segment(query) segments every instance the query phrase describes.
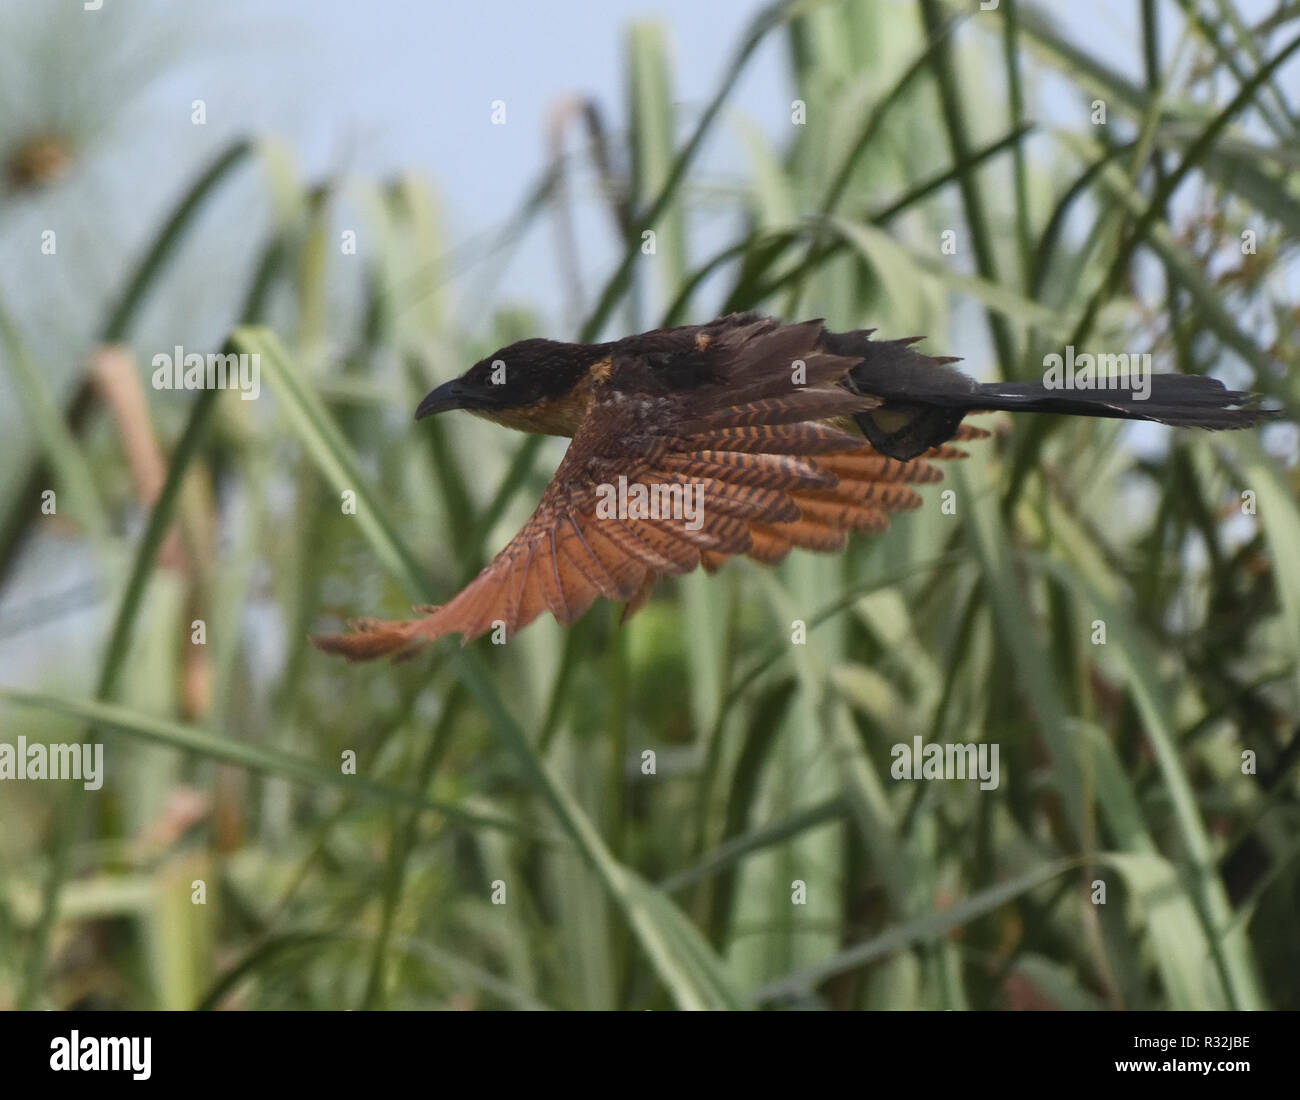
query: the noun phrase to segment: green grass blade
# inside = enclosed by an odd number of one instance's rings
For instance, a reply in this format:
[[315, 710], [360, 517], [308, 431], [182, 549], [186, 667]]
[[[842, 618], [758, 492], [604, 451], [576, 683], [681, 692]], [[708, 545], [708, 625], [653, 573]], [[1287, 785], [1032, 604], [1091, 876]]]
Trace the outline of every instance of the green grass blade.
[[424, 797], [420, 792], [398, 788], [360, 776], [344, 774], [341, 769], [289, 754], [264, 745], [235, 741], [193, 726], [151, 717], [125, 707], [101, 702], [63, 699], [43, 694], [0, 689], [0, 698], [17, 705], [36, 708], [86, 721], [98, 730], [105, 730], [242, 766], [261, 773], [283, 777], [316, 787], [332, 787], [382, 804], [438, 813], [460, 826], [488, 828], [536, 838], [537, 831], [492, 815]]

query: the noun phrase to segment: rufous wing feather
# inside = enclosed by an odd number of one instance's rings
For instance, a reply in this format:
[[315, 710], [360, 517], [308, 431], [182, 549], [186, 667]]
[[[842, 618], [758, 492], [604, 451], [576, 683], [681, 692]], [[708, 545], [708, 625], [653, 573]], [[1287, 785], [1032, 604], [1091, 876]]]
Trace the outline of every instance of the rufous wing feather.
[[[625, 619], [645, 604], [658, 577], [689, 572], [701, 564], [711, 572], [737, 554], [776, 564], [795, 547], [827, 552], [842, 549], [850, 531], [882, 532], [891, 512], [918, 506], [921, 497], [909, 486], [937, 481], [943, 474], [932, 462], [965, 455], [947, 443], [906, 462], [881, 455], [846, 426], [851, 416], [879, 402], [844, 390], [836, 382], [854, 361], [817, 348], [820, 322], [785, 327], [757, 321], [724, 335], [719, 353], [721, 380], [688, 394], [633, 399], [611, 387], [598, 390], [535, 514], [513, 540], [457, 596], [418, 619], [389, 622], [364, 620], [346, 634], [312, 637], [318, 648], [356, 660], [407, 655], [428, 642], [455, 632], [467, 641], [496, 629], [508, 638], [546, 612], [565, 625], [582, 615], [598, 597], [626, 601]], [[698, 502], [696, 513], [684, 507], [676, 514], [608, 511], [608, 489], [620, 484], [665, 500]], [[955, 440], [982, 439], [988, 432], [962, 425]], [[802, 375], [796, 382], [791, 363], [802, 363]]]

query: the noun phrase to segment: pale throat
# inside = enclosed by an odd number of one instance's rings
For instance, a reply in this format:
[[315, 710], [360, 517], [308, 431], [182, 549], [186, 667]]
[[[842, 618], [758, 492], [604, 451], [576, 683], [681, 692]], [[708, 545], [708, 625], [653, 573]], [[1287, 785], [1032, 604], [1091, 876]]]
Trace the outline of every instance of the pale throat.
[[511, 429], [528, 433], [572, 437], [575, 433], [585, 411], [585, 402], [575, 401], [571, 395], [561, 398], [545, 399], [528, 405], [496, 410], [469, 410], [473, 415]]

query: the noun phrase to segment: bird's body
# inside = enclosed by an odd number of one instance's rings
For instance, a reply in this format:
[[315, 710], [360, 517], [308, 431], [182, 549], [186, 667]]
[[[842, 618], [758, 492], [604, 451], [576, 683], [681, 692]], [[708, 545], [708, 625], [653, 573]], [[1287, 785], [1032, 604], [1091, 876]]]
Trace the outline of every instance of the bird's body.
[[[1145, 397], [1119, 389], [1060, 392], [1040, 383], [982, 384], [911, 347], [915, 340], [872, 341], [870, 330], [833, 334], [819, 321], [790, 324], [746, 314], [589, 345], [530, 339], [503, 349], [425, 397], [416, 416], [461, 408], [512, 429], [573, 438], [533, 517], [472, 583], [447, 603], [416, 620], [360, 623], [354, 633], [313, 638], [320, 648], [356, 659], [403, 653], [450, 632], [471, 639], [498, 627], [507, 637], [546, 611], [568, 624], [601, 596], [641, 606], [658, 576], [716, 567], [740, 553], [771, 564], [796, 547], [828, 552], [842, 548], [850, 531], [883, 531], [891, 511], [918, 507], [921, 499], [911, 486], [943, 477], [935, 462], [965, 454], [952, 444], [988, 434], [961, 421], [968, 412], [1003, 409], [1140, 419], [1213, 428], [1248, 427], [1263, 415], [1249, 395], [1227, 390], [1212, 378], [1156, 375]], [[653, 504], [664, 500], [675, 506], [676, 515]]]

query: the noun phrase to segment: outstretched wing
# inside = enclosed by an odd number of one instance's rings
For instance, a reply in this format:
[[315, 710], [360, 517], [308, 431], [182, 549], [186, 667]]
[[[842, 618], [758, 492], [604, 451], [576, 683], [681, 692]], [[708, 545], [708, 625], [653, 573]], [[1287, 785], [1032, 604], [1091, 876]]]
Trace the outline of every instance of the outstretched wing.
[[[678, 378], [661, 392], [646, 384], [644, 364], [613, 361], [533, 517], [476, 579], [448, 602], [416, 620], [358, 623], [352, 633], [313, 638], [318, 647], [357, 660], [404, 653], [446, 634], [460, 633], [466, 641], [498, 628], [508, 637], [547, 610], [565, 625], [583, 614], [598, 597], [628, 601], [631, 612], [643, 603], [657, 577], [719, 567], [729, 557], [743, 553], [763, 562], [779, 561], [795, 546], [822, 551], [842, 549], [850, 530], [881, 531], [891, 511], [921, 503], [909, 483], [936, 481], [942, 473], [923, 459], [902, 462], [882, 456], [865, 443], [848, 418], [875, 406], [878, 399], [852, 394], [838, 383], [855, 361], [817, 349], [820, 322], [780, 327], [762, 322], [721, 333], [709, 361], [713, 373], [691, 387]], [[960, 452], [947, 446], [927, 453], [928, 458], [956, 457]]]

